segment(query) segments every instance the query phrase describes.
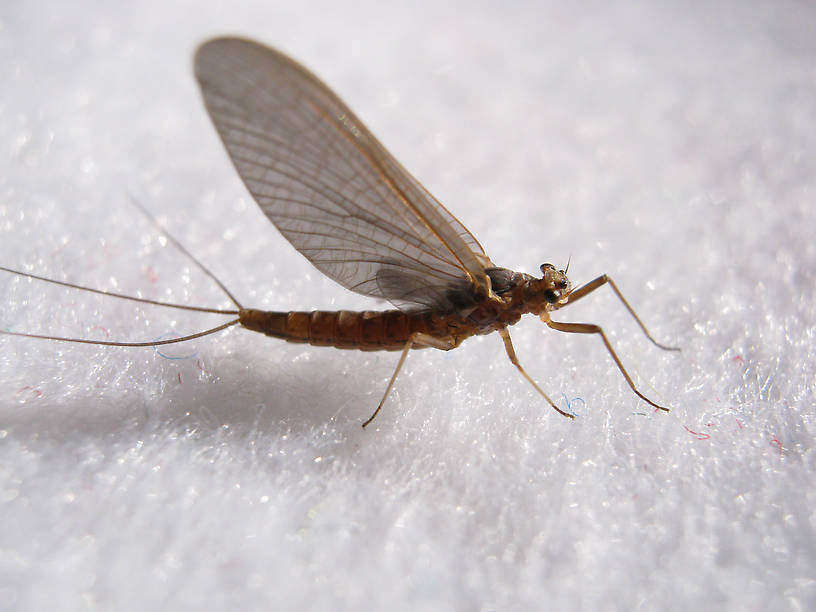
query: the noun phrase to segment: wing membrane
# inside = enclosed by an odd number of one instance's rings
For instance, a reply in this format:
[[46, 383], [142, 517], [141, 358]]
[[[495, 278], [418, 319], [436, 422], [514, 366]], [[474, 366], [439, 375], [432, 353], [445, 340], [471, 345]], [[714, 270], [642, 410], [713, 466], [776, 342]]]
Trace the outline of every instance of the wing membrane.
[[[463, 284], [487, 290], [490, 284], [484, 269], [492, 265], [479, 244], [466, 228], [396, 161], [336, 95], [314, 75], [288, 57], [272, 49], [244, 39], [222, 38], [205, 42], [196, 53], [195, 70], [206, 107], [242, 180], [261, 208], [291, 244], [325, 274], [351, 290], [366, 295], [388, 299], [402, 307], [413, 305], [426, 308], [432, 305], [447, 306], [432, 296], [444, 294], [444, 287], [454, 287], [461, 292]], [[406, 292], [393, 282], [382, 281], [399, 277], [412, 278], [411, 290]]]

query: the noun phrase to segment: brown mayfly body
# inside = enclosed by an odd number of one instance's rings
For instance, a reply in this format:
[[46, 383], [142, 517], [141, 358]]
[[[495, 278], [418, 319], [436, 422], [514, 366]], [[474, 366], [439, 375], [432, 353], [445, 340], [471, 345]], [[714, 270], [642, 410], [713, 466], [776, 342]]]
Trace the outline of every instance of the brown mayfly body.
[[548, 263], [540, 266], [541, 278], [495, 266], [471, 233], [396, 161], [340, 98], [306, 68], [279, 51], [243, 38], [217, 38], [201, 44], [195, 56], [195, 74], [210, 116], [242, 181], [269, 220], [318, 270], [353, 292], [390, 301], [397, 309], [382, 311], [269, 312], [246, 308], [172, 236], [165, 236], [217, 283], [238, 309], [220, 310], [164, 303], [97, 290], [1, 267], [9, 273], [140, 302], [235, 316], [228, 323], [177, 339], [148, 342], [112, 342], [3, 331], [11, 335], [113, 346], [155, 346], [193, 339], [237, 325], [291, 342], [350, 349], [402, 351], [381, 401], [363, 428], [379, 413], [411, 348], [429, 347], [450, 351], [471, 336], [499, 332], [510, 361], [560, 415], [574, 417], [559, 408], [525, 371], [518, 360], [507, 328], [526, 314], [534, 314], [555, 331], [598, 335], [633, 392], [650, 405], [668, 411], [640, 393], [599, 325], [553, 321], [550, 314], [608, 284], [650, 340], [664, 350], [679, 350], [656, 342], [610, 277], [603, 275], [574, 290], [565, 272]]

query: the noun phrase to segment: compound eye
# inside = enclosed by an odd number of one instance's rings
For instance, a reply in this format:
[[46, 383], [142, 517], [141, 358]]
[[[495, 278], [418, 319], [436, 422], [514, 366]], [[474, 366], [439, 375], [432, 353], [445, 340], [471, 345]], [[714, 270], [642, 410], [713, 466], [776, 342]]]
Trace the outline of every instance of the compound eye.
[[551, 290], [552, 289], [548, 289], [544, 291], [544, 297], [546, 301], [552, 304], [558, 301], [558, 296], [555, 291]]

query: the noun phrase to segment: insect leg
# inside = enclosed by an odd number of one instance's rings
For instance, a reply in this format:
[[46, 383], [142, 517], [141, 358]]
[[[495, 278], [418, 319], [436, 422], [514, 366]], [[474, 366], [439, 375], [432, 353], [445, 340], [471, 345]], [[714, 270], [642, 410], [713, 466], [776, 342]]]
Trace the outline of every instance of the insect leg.
[[404, 347], [397, 365], [380, 402], [373, 414], [361, 425], [364, 428], [373, 421], [383, 406], [390, 392], [411, 348], [416, 345], [437, 348], [441, 350], [449, 350], [456, 347], [455, 342], [451, 339], [445, 339], [418, 332], [411, 335]]
[[[652, 336], [623, 295], [613, 280], [608, 275], [604, 274], [573, 291], [569, 293], [567, 302], [556, 307], [560, 308], [576, 301], [599, 288], [605, 284], [609, 284], [616, 295], [635, 320], [650, 341], [663, 350], [676, 351], [680, 351], [680, 347], [670, 347], [657, 342]], [[580, 333], [595, 333], [593, 332], [577, 332]]]
[[658, 409], [669, 412], [668, 408], [659, 405], [650, 400], [638, 390], [607, 338], [603, 330], [600, 326], [594, 324], [580, 323], [570, 323], [545, 320], [549, 327], [558, 331], [569, 333], [598, 334], [601, 338], [611, 356], [630, 387], [636, 395], [649, 404]]
[[516, 355], [509, 332], [506, 328], [497, 330], [502, 338], [508, 356], [510, 360], [527, 380], [547, 401], [559, 414], [569, 418], [574, 418], [574, 415], [570, 414], [559, 409], [551, 399], [536, 383], [526, 372], [521, 365]]

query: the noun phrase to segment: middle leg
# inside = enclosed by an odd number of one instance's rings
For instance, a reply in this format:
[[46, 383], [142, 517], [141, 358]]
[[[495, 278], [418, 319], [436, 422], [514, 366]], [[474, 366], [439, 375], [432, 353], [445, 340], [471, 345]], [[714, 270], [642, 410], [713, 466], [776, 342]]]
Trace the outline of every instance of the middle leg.
[[636, 395], [649, 404], [658, 409], [669, 412], [668, 408], [659, 405], [649, 399], [638, 390], [613, 348], [601, 327], [595, 324], [558, 322], [550, 320], [546, 320], [547, 325], [555, 330], [567, 333], [598, 334], [601, 338], [609, 353], [630, 387]]
[[560, 409], [551, 399], [536, 383], [527, 373], [521, 365], [517, 357], [508, 330], [504, 328], [497, 330], [502, 338], [508, 357], [513, 364], [530, 383], [546, 400], [551, 406], [555, 410], [560, 414], [569, 418], [574, 418], [574, 415], [568, 413]]

